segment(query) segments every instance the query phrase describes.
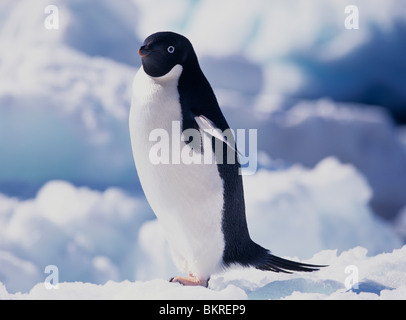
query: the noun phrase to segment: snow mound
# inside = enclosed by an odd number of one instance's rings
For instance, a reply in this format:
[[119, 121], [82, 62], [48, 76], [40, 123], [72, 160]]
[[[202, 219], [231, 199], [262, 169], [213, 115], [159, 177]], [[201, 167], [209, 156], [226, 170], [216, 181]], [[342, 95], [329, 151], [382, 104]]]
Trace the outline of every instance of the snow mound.
[[337, 251], [331, 250], [322, 251], [306, 262], [317, 263], [326, 263], [330, 265], [314, 273], [279, 274], [251, 269], [235, 269], [213, 277], [210, 281], [209, 288], [197, 287], [186, 287], [159, 279], [142, 282], [132, 282], [128, 281], [118, 282], [110, 281], [102, 285], [78, 282], [67, 282], [59, 283], [57, 288], [47, 289], [44, 283], [39, 283], [31, 289], [30, 293], [9, 293], [4, 285], [0, 283], [0, 299], [112, 299], [195, 300], [199, 299], [208, 300], [232, 300], [295, 299], [346, 299], [350, 300], [361, 299], [375, 300], [380, 299], [406, 299], [406, 246], [389, 253], [368, 257], [366, 248], [357, 247], [337, 255]]
[[369, 204], [372, 195], [372, 191], [364, 177], [351, 165], [343, 165], [334, 158], [326, 158], [315, 166], [313, 170], [307, 170], [295, 165], [286, 171], [270, 171], [262, 170], [253, 176], [247, 176], [244, 181], [249, 225], [254, 239], [275, 252], [282, 252], [287, 255], [292, 255], [302, 257], [308, 257], [323, 249], [331, 249], [346, 250], [356, 245], [365, 247], [372, 255], [398, 247], [402, 244], [389, 225], [374, 216]]
[[[225, 109], [226, 115], [232, 125], [236, 128], [258, 128], [258, 146], [260, 150], [265, 151], [271, 159], [284, 163], [299, 163], [312, 168], [323, 159], [330, 156], [338, 158], [341, 162], [353, 164], [366, 178], [373, 191], [371, 204], [376, 214], [390, 220], [397, 215], [401, 208], [405, 206], [406, 172], [406, 149], [400, 138], [399, 130], [384, 110], [377, 107], [337, 103], [327, 99], [322, 99], [315, 101], [304, 101], [286, 102], [267, 96], [263, 96], [256, 99], [254, 113], [242, 105], [235, 111], [231, 107]], [[238, 98], [229, 95], [223, 98], [225, 104], [239, 106]]]
[[[102, 284], [109, 280], [118, 281], [149, 280], [155, 278], [168, 279], [177, 273], [172, 261], [163, 231], [144, 198], [134, 198], [119, 188], [110, 188], [102, 192], [85, 187], [77, 187], [66, 181], [54, 180], [43, 185], [34, 198], [23, 200], [0, 195], [0, 281], [6, 285], [9, 292], [27, 292], [42, 279], [44, 267], [55, 264], [60, 270], [61, 282], [81, 281]], [[252, 238], [278, 255], [284, 255], [306, 259], [325, 249], [347, 250], [357, 246], [363, 246], [373, 255], [399, 248], [403, 244], [389, 224], [375, 217], [368, 204], [372, 192], [362, 175], [352, 166], [342, 164], [333, 158], [326, 158], [313, 169], [295, 166], [283, 171], [260, 170], [256, 175], [244, 177], [247, 206], [247, 220]]]
[[0, 259], [1, 263], [0, 280], [6, 283], [9, 290], [16, 291], [27, 291], [39, 280], [46, 265], [55, 265], [60, 267], [66, 281], [88, 281], [96, 283], [102, 283], [108, 280], [122, 280], [126, 278], [133, 279], [138, 230], [152, 214], [145, 200], [132, 198], [119, 189], [111, 188], [103, 192], [95, 191], [84, 187], [78, 188], [65, 181], [50, 181], [39, 190], [36, 198], [22, 201], [12, 198], [0, 196]]
[[27, 294], [18, 293], [10, 296], [0, 283], [0, 299], [95, 299], [140, 299], [147, 300], [175, 299], [184, 300], [196, 298], [203, 299], [215, 299], [219, 300], [232, 299], [246, 299], [246, 295], [243, 290], [231, 285], [221, 290], [217, 291], [208, 290], [202, 287], [187, 288], [190, 290], [186, 290], [180, 285], [175, 285], [166, 280], [157, 279], [145, 282], [133, 282], [127, 281], [119, 282], [109, 281], [103, 285], [98, 285], [90, 283], [75, 282], [67, 283], [69, 282], [59, 283], [57, 289], [47, 289], [43, 283], [38, 284]]

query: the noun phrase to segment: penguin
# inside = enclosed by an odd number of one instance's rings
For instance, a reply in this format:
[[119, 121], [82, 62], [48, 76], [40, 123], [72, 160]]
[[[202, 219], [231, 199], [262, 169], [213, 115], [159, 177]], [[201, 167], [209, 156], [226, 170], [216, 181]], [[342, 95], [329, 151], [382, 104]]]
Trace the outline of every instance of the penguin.
[[[207, 287], [211, 275], [222, 271], [234, 265], [257, 268], [266, 271], [290, 273], [294, 271], [312, 272], [323, 266], [300, 263], [278, 257], [252, 240], [249, 233], [246, 219], [243, 184], [239, 161], [226, 161], [226, 155], [230, 153], [238, 160], [238, 153], [234, 139], [213, 134], [211, 138], [211, 145], [200, 142], [201, 148], [192, 147], [189, 139], [176, 133], [194, 130], [199, 133], [201, 139], [210, 134], [206, 132], [224, 132], [230, 128], [220, 108], [214, 92], [200, 67], [196, 53], [190, 41], [185, 36], [172, 32], [167, 31], [155, 33], [147, 37], [138, 52], [141, 57], [142, 64], [135, 76], [132, 87], [132, 97], [129, 121], [130, 136], [134, 161], [144, 193], [162, 228], [168, 241], [173, 260], [178, 269], [189, 276], [175, 276], [169, 281], [189, 285]], [[161, 153], [168, 152], [167, 159], [180, 159], [179, 151], [201, 155], [214, 150], [215, 143], [220, 143], [224, 151], [214, 155], [211, 163], [185, 163], [181, 161], [157, 163], [151, 160], [151, 150], [164, 140], [172, 144], [170, 148], [162, 148]], [[175, 139], [166, 139], [150, 135], [159, 129]]]

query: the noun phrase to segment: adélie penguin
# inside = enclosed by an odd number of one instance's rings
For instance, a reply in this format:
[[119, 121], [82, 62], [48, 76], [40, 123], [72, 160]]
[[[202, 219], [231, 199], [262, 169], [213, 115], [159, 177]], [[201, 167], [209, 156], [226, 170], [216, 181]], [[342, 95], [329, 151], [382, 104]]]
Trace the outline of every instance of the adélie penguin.
[[[243, 185], [235, 142], [232, 137], [217, 134], [228, 131], [229, 126], [221, 111], [214, 93], [199, 65], [197, 56], [189, 40], [184, 36], [171, 32], [159, 32], [148, 36], [139, 50], [139, 54], [142, 58], [142, 64], [134, 79], [129, 125], [133, 155], [138, 175], [146, 197], [164, 230], [175, 265], [189, 276], [175, 277], [170, 280], [185, 285], [198, 285], [207, 286], [211, 275], [233, 265], [238, 265], [277, 272], [306, 271], [316, 271], [320, 266], [291, 261], [272, 255], [270, 251], [253, 242], [250, 237], [246, 220]], [[182, 155], [203, 155], [208, 152], [212, 153], [212, 162], [182, 161]], [[193, 136], [184, 132], [197, 132], [199, 136], [198, 143], [189, 139]], [[170, 139], [164, 139], [165, 135], [159, 136], [160, 132], [167, 133]], [[209, 145], [202, 141], [210, 135]], [[237, 161], [229, 161], [230, 152]], [[222, 152], [216, 149], [220, 141]], [[160, 157], [168, 161], [157, 161], [156, 157]], [[160, 150], [153, 157], [158, 145]], [[164, 143], [169, 143], [168, 149], [164, 147]]]

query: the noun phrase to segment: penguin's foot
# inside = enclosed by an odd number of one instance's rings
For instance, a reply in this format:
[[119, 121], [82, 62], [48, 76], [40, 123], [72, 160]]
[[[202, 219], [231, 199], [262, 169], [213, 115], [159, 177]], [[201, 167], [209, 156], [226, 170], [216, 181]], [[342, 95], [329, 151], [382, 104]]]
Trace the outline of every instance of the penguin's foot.
[[208, 286], [209, 279], [204, 279], [194, 276], [191, 273], [189, 276], [185, 277], [181, 277], [177, 276], [170, 279], [169, 281], [172, 282], [177, 282], [183, 284], [181, 285], [190, 286], [202, 286], [207, 288]]

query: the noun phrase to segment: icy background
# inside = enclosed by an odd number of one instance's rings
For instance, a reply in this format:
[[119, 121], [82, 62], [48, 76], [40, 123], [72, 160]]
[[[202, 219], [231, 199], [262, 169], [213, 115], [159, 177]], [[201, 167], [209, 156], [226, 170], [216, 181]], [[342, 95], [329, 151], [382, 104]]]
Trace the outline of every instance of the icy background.
[[[401, 0], [290, 0], [201, 0], [116, 0], [53, 0], [59, 11], [59, 30], [49, 30], [44, 27], [46, 0], [0, 0], [0, 284], [0, 298], [36, 298], [69, 297], [80, 287], [84, 298], [123, 297], [122, 291], [130, 298], [154, 298], [154, 292], [162, 291], [160, 298], [170, 297], [259, 299], [278, 298], [406, 298], [405, 242], [406, 237], [406, 106], [406, 3]], [[132, 159], [128, 128], [132, 78], [141, 63], [136, 51], [146, 36], [160, 30], [170, 30], [187, 35], [194, 45], [205, 73], [214, 88], [225, 115], [233, 128], [258, 128], [260, 168], [256, 175], [244, 177], [249, 228], [252, 237], [278, 255], [332, 265], [318, 274], [286, 276], [247, 270], [231, 271], [213, 278], [209, 289], [202, 288], [186, 290], [163, 281], [175, 273], [162, 232], [143, 196]], [[356, 4], [360, 11], [360, 30], [347, 30], [344, 26], [346, 4]], [[43, 289], [46, 265], [58, 265], [61, 290]], [[360, 270], [359, 292], [344, 289], [346, 265], [357, 265]]]

